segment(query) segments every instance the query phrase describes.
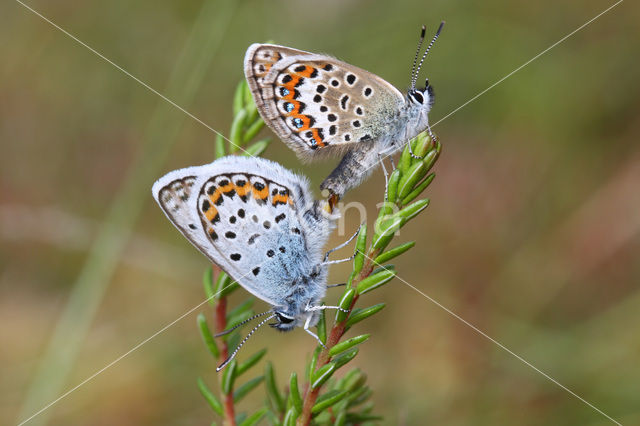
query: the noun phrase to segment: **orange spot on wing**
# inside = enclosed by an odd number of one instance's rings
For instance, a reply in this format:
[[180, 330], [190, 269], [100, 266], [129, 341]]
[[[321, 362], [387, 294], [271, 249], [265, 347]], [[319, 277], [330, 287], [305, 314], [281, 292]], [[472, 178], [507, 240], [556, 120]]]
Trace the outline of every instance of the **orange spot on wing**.
[[241, 186], [235, 185], [235, 189], [237, 194], [241, 197], [246, 196], [251, 190], [251, 184], [247, 181], [245, 185], [243, 186]]
[[218, 212], [216, 208], [212, 206], [205, 212], [205, 216], [209, 222], [213, 221], [214, 219], [218, 214]]
[[221, 191], [222, 193], [226, 193], [231, 191], [235, 189], [235, 185], [232, 183], [228, 183], [227, 185], [218, 187], [219, 188], [215, 191]]
[[218, 201], [222, 195], [220, 188], [216, 188], [216, 189], [213, 194], [209, 195], [209, 199], [211, 203], [212, 206], [217, 204]]
[[268, 196], [268, 188], [265, 184], [265, 186], [262, 190], [258, 190], [254, 187], [252, 188], [253, 190], [253, 195], [255, 199], [266, 200]]
[[[301, 113], [301, 103], [294, 98], [296, 91], [296, 85], [305, 78], [311, 77], [316, 70], [313, 66], [305, 66], [305, 69], [301, 71], [295, 71], [287, 74], [291, 79], [285, 83], [280, 84], [280, 87], [287, 89], [287, 94], [280, 97], [293, 105], [292, 109], [286, 113], [286, 116], [295, 119], [301, 120], [302, 126], [293, 130], [298, 133], [310, 130], [312, 125], [310, 117]], [[312, 136], [317, 146], [322, 147], [326, 145], [319, 133], [318, 129], [312, 129]]]
[[296, 85], [300, 82], [301, 76], [299, 75], [294, 74], [290, 74], [288, 75], [292, 78], [288, 82], [284, 84], [284, 87], [289, 90], [290, 94], [286, 97], [291, 96], [291, 99], [293, 99], [293, 95]]
[[303, 123], [302, 127], [301, 127], [295, 130], [298, 132], [300, 132], [308, 130], [310, 127], [310, 119], [308, 116], [301, 114], [299, 114], [295, 117], [301, 119]]
[[289, 116], [298, 116], [300, 112], [300, 102], [299, 102], [295, 100], [290, 100], [289, 103], [291, 103], [294, 107], [291, 111], [286, 114]]
[[309, 66], [305, 66], [305, 69], [302, 71], [296, 71], [296, 74], [301, 75], [299, 76], [310, 78], [313, 73], [315, 70], [313, 67]]
[[289, 198], [288, 194], [283, 195], [279, 194], [277, 194], [273, 197], [272, 201], [272, 205], [277, 205], [278, 203], [283, 204], [287, 204], [285, 203], [289, 202]]
[[325, 145], [325, 143], [323, 141], [322, 137], [321, 137], [317, 128], [313, 128], [312, 131], [312, 137], [315, 141], [318, 146], [320, 147], [324, 147]]

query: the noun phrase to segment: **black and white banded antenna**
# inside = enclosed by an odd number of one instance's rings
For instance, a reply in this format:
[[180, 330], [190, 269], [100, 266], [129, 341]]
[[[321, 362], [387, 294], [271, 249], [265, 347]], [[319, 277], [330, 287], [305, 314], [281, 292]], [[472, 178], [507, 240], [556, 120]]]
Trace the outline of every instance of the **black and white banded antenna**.
[[274, 312], [271, 310], [265, 312], [257, 314], [241, 322], [230, 329], [226, 330], [225, 330], [214, 335], [214, 337], [220, 337], [230, 333], [236, 329], [249, 322], [253, 320], [266, 314]]
[[[436, 33], [426, 49], [425, 52], [422, 57], [416, 72], [415, 77], [414, 84], [420, 71], [424, 61], [431, 48], [434, 44], [435, 42], [438, 38], [444, 26], [445, 22], [446, 21], [442, 21]], [[416, 88], [413, 84], [412, 88]]]
[[425, 25], [422, 25], [421, 29], [421, 33], [416, 51], [416, 52], [413, 63], [411, 75], [411, 89], [415, 89], [415, 85], [417, 80], [416, 66], [420, 51], [425, 38], [426, 30], [426, 29]]
[[[255, 331], [267, 322], [276, 316], [275, 312], [271, 315], [263, 320], [251, 330], [248, 334], [239, 344], [228, 358], [219, 366], [216, 369], [217, 372], [221, 371], [228, 363], [232, 361], [245, 342], [248, 340]], [[227, 332], [222, 332], [225, 333]]]

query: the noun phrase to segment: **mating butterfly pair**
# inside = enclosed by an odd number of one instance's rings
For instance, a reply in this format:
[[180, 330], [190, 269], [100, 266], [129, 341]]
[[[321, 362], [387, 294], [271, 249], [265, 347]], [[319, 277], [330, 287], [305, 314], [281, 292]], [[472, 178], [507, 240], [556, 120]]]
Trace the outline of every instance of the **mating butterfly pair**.
[[[320, 341], [310, 328], [317, 324], [319, 310], [333, 307], [321, 305], [327, 288], [327, 272], [330, 264], [348, 260], [328, 261], [331, 250], [323, 255], [322, 250], [338, 216], [326, 200], [314, 201], [306, 179], [287, 170], [277, 163], [262, 158], [232, 157], [220, 158], [210, 164], [173, 171], [158, 180], [152, 190], [155, 199], [170, 220], [190, 242], [252, 294], [272, 305], [272, 309], [249, 319], [266, 316], [218, 369], [222, 369], [235, 355], [247, 338], [259, 327], [271, 320], [273, 327], [286, 331], [299, 326]], [[320, 187], [339, 197], [366, 178], [373, 167], [385, 157], [398, 151], [412, 138], [429, 128], [428, 113], [433, 103], [433, 91], [427, 80], [424, 88], [416, 88], [417, 77], [424, 59], [441, 31], [442, 23], [418, 64], [418, 57], [425, 33], [423, 27], [412, 70], [411, 85], [405, 98], [396, 88], [376, 75], [325, 55], [319, 55], [277, 45], [255, 44], [248, 49], [245, 59], [245, 73], [258, 110], [265, 121], [302, 159], [313, 160], [325, 154], [345, 153], [340, 163]]]

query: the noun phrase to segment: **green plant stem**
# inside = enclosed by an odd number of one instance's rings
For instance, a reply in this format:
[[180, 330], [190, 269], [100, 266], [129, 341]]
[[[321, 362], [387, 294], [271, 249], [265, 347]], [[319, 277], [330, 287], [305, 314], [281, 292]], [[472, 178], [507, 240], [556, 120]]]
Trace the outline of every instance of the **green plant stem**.
[[[316, 371], [328, 363], [331, 358], [329, 354], [330, 349], [339, 343], [345, 332], [346, 324], [348, 317], [334, 324], [327, 338], [326, 346], [319, 355], [315, 370]], [[305, 385], [306, 389], [303, 404], [303, 409], [301, 414], [297, 421], [297, 426], [306, 426], [310, 424], [312, 415], [312, 410], [323, 386], [320, 386], [315, 389]], [[355, 288], [359, 282], [368, 277], [374, 269], [374, 265], [370, 259], [374, 259], [378, 254], [377, 250], [371, 249], [367, 255], [365, 263], [357, 277], [352, 280], [352, 287]], [[352, 311], [360, 295], [356, 294], [350, 304], [349, 310]]]

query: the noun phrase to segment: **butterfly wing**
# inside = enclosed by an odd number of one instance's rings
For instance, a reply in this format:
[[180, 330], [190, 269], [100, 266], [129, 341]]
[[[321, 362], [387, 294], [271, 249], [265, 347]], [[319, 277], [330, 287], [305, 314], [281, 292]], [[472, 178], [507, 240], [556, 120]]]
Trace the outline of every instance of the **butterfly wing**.
[[167, 216], [186, 238], [213, 262], [217, 264], [251, 293], [273, 305], [281, 304], [291, 287], [292, 280], [321, 261], [321, 253], [315, 247], [326, 242], [326, 232], [314, 237], [323, 241], [308, 242], [309, 226], [314, 221], [308, 219], [312, 200], [306, 179], [292, 173], [275, 163], [261, 158], [225, 157], [207, 165], [183, 169], [171, 172], [157, 181], [152, 188], [154, 197]]
[[405, 102], [404, 96], [392, 85], [374, 74], [328, 56], [315, 54], [275, 45], [255, 44], [249, 48], [245, 57], [245, 74], [258, 108], [265, 122], [293, 149], [301, 156], [308, 157], [318, 152], [327, 152], [334, 148], [347, 148], [354, 143], [374, 141], [390, 130], [394, 120]]

